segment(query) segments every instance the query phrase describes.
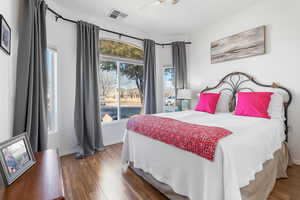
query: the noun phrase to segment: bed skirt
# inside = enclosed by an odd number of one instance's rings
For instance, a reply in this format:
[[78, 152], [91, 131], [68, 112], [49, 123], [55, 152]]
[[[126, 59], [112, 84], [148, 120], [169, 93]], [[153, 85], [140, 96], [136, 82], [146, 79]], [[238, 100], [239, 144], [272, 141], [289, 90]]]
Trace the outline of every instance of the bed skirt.
[[[290, 163], [289, 155], [287, 145], [286, 143], [283, 143], [282, 148], [274, 153], [274, 158], [265, 162], [263, 166], [263, 170], [259, 172], [255, 175], [255, 180], [251, 181], [249, 185], [240, 189], [242, 198], [242, 200], [266, 200], [272, 191], [277, 179], [282, 178], [287, 178], [287, 168]], [[147, 173], [140, 169], [134, 168], [132, 162], [129, 167], [138, 175], [148, 182], [167, 197], [171, 200], [189, 200], [189, 198], [175, 193], [169, 185], [160, 182], [155, 179], [151, 174]]]

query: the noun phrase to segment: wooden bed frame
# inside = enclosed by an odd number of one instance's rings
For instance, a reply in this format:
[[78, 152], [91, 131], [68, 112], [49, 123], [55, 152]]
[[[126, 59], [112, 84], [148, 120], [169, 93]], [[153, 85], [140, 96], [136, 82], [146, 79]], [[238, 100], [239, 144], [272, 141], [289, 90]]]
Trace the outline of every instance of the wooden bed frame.
[[[233, 72], [229, 74], [228, 74], [223, 78], [221, 80], [216, 86], [212, 87], [208, 87], [201, 91], [201, 93], [206, 92], [220, 88], [220, 92], [227, 91], [228, 91], [233, 95], [229, 104], [229, 108], [231, 112], [234, 111], [236, 104], [236, 94], [242, 90], [246, 90], [254, 92], [254, 89], [253, 89], [249, 87], [243, 87], [244, 83], [249, 82], [251, 82], [258, 86], [263, 87], [277, 89], [281, 90], [287, 93], [288, 97], [288, 100], [284, 102], [285, 119], [285, 123], [286, 129], [285, 131], [287, 140], [288, 140], [288, 108], [292, 101], [292, 95], [290, 91], [286, 88], [281, 86], [275, 82], [271, 85], [263, 84], [257, 81], [251, 76], [245, 73], [241, 72]], [[221, 87], [225, 85], [228, 87]]]

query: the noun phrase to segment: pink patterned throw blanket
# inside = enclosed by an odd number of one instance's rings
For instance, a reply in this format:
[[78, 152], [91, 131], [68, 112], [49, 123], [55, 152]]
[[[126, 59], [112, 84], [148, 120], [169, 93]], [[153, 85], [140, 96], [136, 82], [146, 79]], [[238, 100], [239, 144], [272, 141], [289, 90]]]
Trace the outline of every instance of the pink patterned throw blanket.
[[127, 129], [159, 141], [172, 145], [176, 147], [196, 154], [213, 162], [214, 158], [217, 144], [219, 140], [231, 134], [231, 132], [223, 128], [217, 127], [212, 127], [194, 124], [184, 122], [169, 118], [155, 116], [149, 115], [141, 115], [130, 119], [127, 124]]

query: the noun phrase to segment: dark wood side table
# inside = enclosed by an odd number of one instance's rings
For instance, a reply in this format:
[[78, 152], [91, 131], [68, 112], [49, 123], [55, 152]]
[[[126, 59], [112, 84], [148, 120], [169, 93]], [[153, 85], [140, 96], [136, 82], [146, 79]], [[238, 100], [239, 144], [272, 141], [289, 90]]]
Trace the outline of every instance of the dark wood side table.
[[64, 200], [64, 189], [62, 176], [62, 172], [60, 160], [57, 150], [45, 150], [47, 151], [35, 153], [35, 157], [37, 162], [27, 171], [13, 183], [10, 186], [6, 187], [2, 184], [0, 187], [0, 200]]

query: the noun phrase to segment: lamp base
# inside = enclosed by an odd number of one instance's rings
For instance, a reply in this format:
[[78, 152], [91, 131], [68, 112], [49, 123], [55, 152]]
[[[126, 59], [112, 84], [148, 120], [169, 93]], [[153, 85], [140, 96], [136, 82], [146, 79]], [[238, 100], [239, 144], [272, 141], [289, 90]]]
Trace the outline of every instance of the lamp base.
[[189, 100], [181, 100], [181, 111], [185, 111], [190, 109], [190, 107]]

